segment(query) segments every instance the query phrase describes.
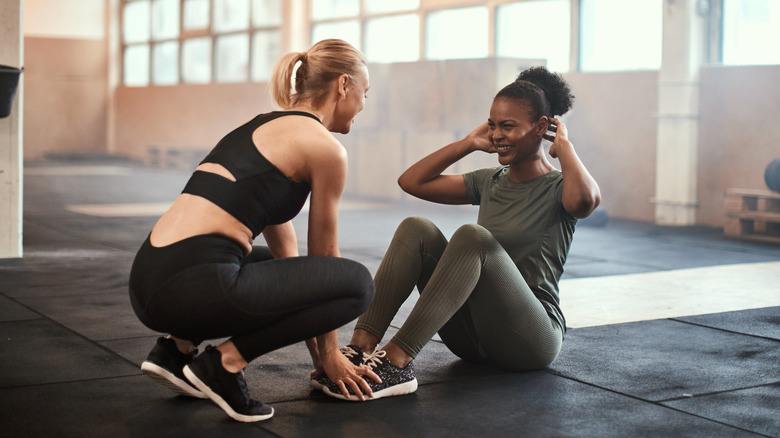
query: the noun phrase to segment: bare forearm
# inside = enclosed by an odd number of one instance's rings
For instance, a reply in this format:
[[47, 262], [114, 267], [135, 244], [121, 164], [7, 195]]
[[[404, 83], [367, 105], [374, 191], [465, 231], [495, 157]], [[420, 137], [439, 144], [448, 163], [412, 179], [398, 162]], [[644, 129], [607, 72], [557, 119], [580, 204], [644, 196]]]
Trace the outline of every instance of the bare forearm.
[[312, 358], [313, 363], [316, 369], [321, 369], [321, 363], [318, 346], [317, 338], [311, 338], [304, 341], [310, 354]]
[[339, 348], [338, 341], [337, 332], [338, 331], [334, 330], [317, 337], [316, 340], [317, 351], [321, 360], [330, 356], [337, 353], [340, 353]]
[[475, 150], [472, 143], [467, 140], [460, 140], [434, 152], [411, 166], [398, 180], [400, 187], [406, 192], [421, 199], [444, 204], [464, 204], [469, 202], [462, 175], [450, 174], [442, 174], [447, 168], [470, 153]]
[[400, 176], [398, 181], [400, 186], [407, 192], [407, 187], [411, 189], [429, 182], [439, 176], [450, 166], [470, 153], [475, 150], [468, 140], [463, 139], [450, 144], [428, 155], [410, 167]]
[[575, 217], [582, 218], [587, 217], [599, 205], [601, 198], [600, 190], [595, 180], [587, 170], [579, 158], [570, 142], [567, 141], [559, 146], [556, 152], [560, 164], [563, 177], [563, 203], [567, 211]]
[[294, 257], [299, 255], [297, 244], [297, 238], [293, 226], [291, 222], [287, 222], [279, 225], [268, 225], [263, 232], [263, 236], [274, 258]]

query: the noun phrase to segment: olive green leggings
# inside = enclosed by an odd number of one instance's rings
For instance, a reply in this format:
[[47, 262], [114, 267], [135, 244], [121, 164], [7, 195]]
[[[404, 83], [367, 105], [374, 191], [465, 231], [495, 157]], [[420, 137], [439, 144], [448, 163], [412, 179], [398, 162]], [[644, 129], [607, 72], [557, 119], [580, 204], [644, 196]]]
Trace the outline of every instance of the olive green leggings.
[[431, 221], [420, 217], [409, 217], [400, 224], [378, 269], [375, 278], [376, 293], [370, 307], [358, 320], [356, 326], [382, 339], [394, 316], [416, 285], [421, 294], [409, 316], [392, 341], [414, 358], [437, 331], [443, 342], [451, 351], [464, 360], [491, 364], [511, 370], [530, 370], [544, 368], [555, 360], [561, 348], [563, 328], [552, 319], [532, 292], [510, 257], [488, 230], [476, 224], [464, 225], [455, 232], [449, 242]]

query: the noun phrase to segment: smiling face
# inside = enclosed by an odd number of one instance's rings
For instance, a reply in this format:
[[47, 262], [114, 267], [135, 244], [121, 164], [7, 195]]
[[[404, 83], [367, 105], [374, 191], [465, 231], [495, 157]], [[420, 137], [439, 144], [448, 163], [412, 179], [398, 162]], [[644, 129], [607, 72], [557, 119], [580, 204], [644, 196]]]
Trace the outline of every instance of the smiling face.
[[344, 92], [343, 97], [337, 104], [334, 120], [334, 127], [330, 130], [342, 134], [346, 134], [350, 132], [355, 116], [364, 109], [365, 104], [366, 94], [370, 87], [368, 69], [364, 64], [358, 74], [351, 78], [346, 77], [344, 85], [340, 84]]
[[537, 120], [533, 120], [529, 108], [524, 101], [504, 97], [499, 97], [494, 100], [490, 110], [490, 116], [488, 121], [490, 138], [498, 156], [499, 163], [503, 165], [517, 164], [542, 154], [541, 139], [547, 127], [547, 118], [543, 117]]

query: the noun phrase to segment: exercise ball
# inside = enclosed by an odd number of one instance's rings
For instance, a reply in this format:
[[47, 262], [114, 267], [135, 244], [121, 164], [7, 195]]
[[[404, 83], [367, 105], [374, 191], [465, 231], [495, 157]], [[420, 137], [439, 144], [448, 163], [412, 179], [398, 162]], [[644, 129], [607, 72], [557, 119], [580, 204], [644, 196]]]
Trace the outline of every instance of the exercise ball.
[[766, 184], [771, 190], [776, 192], [780, 192], [780, 157], [772, 161], [767, 167], [765, 171], [764, 177]]

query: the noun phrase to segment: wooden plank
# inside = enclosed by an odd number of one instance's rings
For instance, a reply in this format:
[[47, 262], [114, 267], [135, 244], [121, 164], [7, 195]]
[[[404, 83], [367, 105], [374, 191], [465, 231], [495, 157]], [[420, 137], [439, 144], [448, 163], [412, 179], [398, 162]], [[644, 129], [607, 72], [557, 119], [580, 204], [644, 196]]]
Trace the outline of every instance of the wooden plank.
[[768, 190], [754, 189], [742, 189], [730, 188], [732, 189], [727, 189], [726, 194], [728, 195], [747, 196], [762, 197], [774, 199], [780, 199], [780, 193]]

